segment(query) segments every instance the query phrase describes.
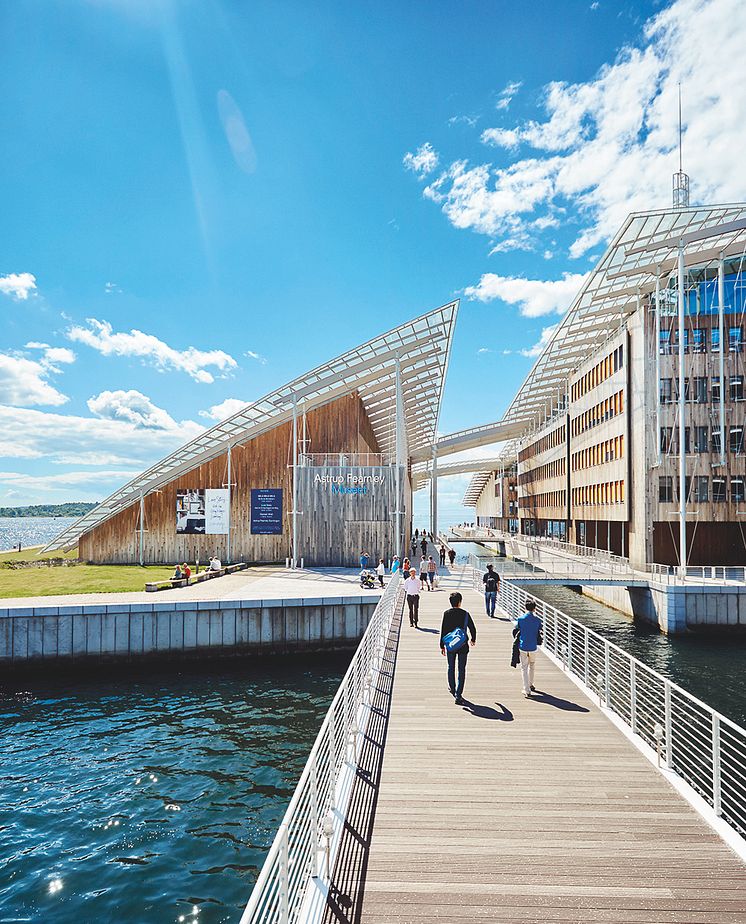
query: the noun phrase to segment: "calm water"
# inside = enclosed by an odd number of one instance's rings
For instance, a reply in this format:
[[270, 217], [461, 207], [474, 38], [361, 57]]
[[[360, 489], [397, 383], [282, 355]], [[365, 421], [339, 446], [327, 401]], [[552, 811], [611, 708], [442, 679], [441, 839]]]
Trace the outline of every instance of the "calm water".
[[[656, 628], [636, 623], [621, 613], [561, 586], [531, 586], [531, 593], [593, 629], [725, 715], [742, 725], [746, 725], [746, 635], [695, 635], [671, 637], [662, 634]], [[493, 558], [485, 548], [460, 542], [457, 547], [460, 560], [466, 560], [470, 551], [486, 561]]]
[[0, 921], [107, 922], [142, 924], [185, 921], [205, 923], [237, 921], [347, 663], [344, 657], [213, 663], [209, 668], [195, 666], [157, 676], [119, 672], [116, 676], [31, 683], [0, 690]]
[[69, 525], [74, 522], [76, 518], [60, 517], [33, 517], [11, 518], [0, 517], [0, 552], [10, 550], [17, 547], [20, 540], [23, 548], [31, 546], [45, 545]]

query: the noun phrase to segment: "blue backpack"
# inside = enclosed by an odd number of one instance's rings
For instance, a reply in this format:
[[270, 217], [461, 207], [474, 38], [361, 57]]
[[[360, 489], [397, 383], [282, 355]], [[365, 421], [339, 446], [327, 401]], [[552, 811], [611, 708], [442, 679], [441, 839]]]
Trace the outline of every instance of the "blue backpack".
[[459, 651], [467, 641], [467, 630], [470, 614], [465, 612], [464, 628], [458, 627], [443, 637], [443, 645], [447, 652], [453, 653]]

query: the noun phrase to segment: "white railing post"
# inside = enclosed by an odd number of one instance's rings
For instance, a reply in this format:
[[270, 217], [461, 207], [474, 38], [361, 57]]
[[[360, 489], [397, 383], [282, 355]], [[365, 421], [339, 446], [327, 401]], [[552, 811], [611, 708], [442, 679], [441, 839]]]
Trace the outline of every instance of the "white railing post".
[[669, 680], [664, 680], [664, 710], [665, 758], [666, 767], [672, 769], [672, 724], [671, 701], [671, 688]]
[[289, 862], [288, 839], [288, 827], [284, 822], [280, 827], [281, 836], [278, 878], [279, 906], [279, 918], [280, 924], [289, 924]]
[[589, 685], [589, 675], [590, 667], [589, 663], [590, 645], [590, 633], [588, 627], [584, 625], [584, 683], [587, 688]]
[[572, 620], [568, 615], [567, 620], [567, 657], [568, 669], [571, 674], [573, 671], [573, 660], [572, 637]]
[[630, 663], [630, 726], [633, 734], [637, 734], [637, 701], [636, 678], [636, 665], [633, 659]]
[[713, 777], [712, 781], [713, 799], [713, 808], [717, 816], [722, 816], [721, 793], [721, 763], [720, 740], [720, 721], [719, 716], [713, 714], [712, 721], [712, 761]]
[[606, 708], [610, 708], [610, 702], [611, 698], [610, 691], [610, 648], [608, 640], [604, 640], [604, 675], [605, 697], [605, 704]]
[[313, 845], [312, 862], [312, 877], [316, 879], [319, 875], [319, 832], [318, 793], [317, 766], [315, 760], [311, 769], [311, 801], [312, 823], [312, 841]]

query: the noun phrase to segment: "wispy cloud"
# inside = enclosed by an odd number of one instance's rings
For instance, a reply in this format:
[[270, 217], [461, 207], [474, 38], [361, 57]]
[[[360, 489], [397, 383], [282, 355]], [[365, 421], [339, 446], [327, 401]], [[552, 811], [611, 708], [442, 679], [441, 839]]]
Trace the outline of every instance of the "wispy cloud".
[[208, 409], [199, 411], [199, 416], [209, 419], [220, 421], [224, 420], [246, 407], [249, 402], [241, 399], [233, 398], [227, 398], [222, 402], [212, 406]]
[[37, 289], [36, 282], [36, 278], [32, 273], [25, 272], [23, 273], [12, 273], [4, 276], [0, 276], [0, 294], [6, 295], [17, 301], [24, 301], [28, 299], [29, 295]]
[[115, 332], [110, 322], [89, 318], [87, 322], [88, 327], [74, 326], [66, 334], [71, 341], [82, 343], [96, 350], [105, 356], [114, 356], [138, 358], [162, 371], [183, 371], [197, 382], [210, 384], [214, 381], [214, 375], [207, 370], [209, 366], [224, 374], [237, 367], [237, 362], [233, 357], [221, 350], [203, 351], [191, 346], [181, 350], [172, 347], [153, 335], [134, 329], [128, 332]]
[[522, 356], [532, 358], [538, 358], [544, 350], [551, 340], [559, 325], [557, 324], [543, 328], [541, 334], [540, 339], [532, 346], [528, 348], [523, 348], [518, 351]]
[[569, 307], [585, 280], [585, 275], [566, 273], [558, 280], [535, 280], [522, 277], [502, 276], [492, 273], [482, 274], [478, 284], [465, 288], [464, 293], [468, 298], [484, 302], [499, 300], [511, 305], [517, 305], [522, 315], [528, 317], [538, 317], [555, 312], [564, 313]]
[[521, 88], [523, 84], [519, 81], [509, 82], [499, 94], [496, 104], [496, 108], [499, 110], [507, 110], [509, 107], [512, 100]]
[[261, 365], [266, 365], [268, 361], [266, 357], [256, 352], [251, 350], [247, 350], [244, 354], [244, 356], [253, 360], [257, 362]]
[[421, 178], [427, 175], [436, 169], [439, 161], [439, 156], [430, 142], [424, 142], [414, 153], [408, 152], [404, 155], [403, 162], [405, 168], [414, 172]]
[[129, 423], [138, 428], [169, 430], [176, 429], [177, 425], [171, 416], [163, 409], [155, 405], [147, 396], [136, 390], [107, 390], [87, 400], [87, 405], [90, 411], [97, 417]]

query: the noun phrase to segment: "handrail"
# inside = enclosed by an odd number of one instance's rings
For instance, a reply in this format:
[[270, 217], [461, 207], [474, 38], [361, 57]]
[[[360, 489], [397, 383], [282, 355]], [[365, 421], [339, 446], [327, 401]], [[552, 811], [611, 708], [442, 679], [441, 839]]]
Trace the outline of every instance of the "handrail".
[[[635, 735], [658, 752], [658, 760], [684, 781], [713, 808], [714, 812], [742, 836], [746, 838], [746, 730], [644, 663], [588, 627], [508, 581], [502, 580], [500, 590], [500, 607], [514, 620], [524, 612], [526, 600], [535, 600], [537, 613], [544, 622], [544, 649], [558, 660], [564, 669], [579, 679], [588, 690], [598, 696], [599, 702], [623, 721]], [[473, 587], [482, 591], [481, 572], [472, 568]]]
[[327, 887], [346, 807], [342, 783], [346, 768], [356, 768], [359, 736], [364, 733], [370, 713], [370, 701], [383, 665], [383, 656], [388, 636], [402, 601], [400, 574], [396, 573], [391, 579], [380, 599], [328, 710], [240, 921], [240, 924], [294, 924], [301, 921], [301, 911], [309, 884], [314, 877]]

